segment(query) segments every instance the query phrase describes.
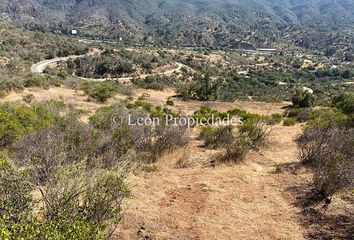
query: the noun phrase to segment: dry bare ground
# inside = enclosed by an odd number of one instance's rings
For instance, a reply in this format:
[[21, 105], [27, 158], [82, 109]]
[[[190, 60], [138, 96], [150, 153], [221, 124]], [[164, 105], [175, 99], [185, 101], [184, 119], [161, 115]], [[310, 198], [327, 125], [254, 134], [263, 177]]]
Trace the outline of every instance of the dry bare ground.
[[[88, 97], [84, 96], [83, 92], [74, 90], [64, 87], [52, 87], [47, 90], [36, 88], [26, 88], [23, 92], [19, 93], [13, 92], [6, 96], [0, 99], [0, 103], [9, 102], [22, 102], [22, 97], [28, 94], [33, 94], [37, 101], [54, 100], [60, 100], [77, 108], [86, 111], [88, 115], [92, 114], [99, 108], [105, 105], [110, 105], [118, 102], [126, 98], [126, 96], [118, 94], [103, 105], [98, 103], [87, 101]], [[210, 107], [225, 111], [234, 108], [240, 108], [253, 113], [268, 115], [281, 112], [283, 107], [289, 104], [286, 103], [276, 104], [257, 102], [237, 102], [233, 103], [217, 102], [205, 102], [191, 101], [185, 102], [174, 98], [175, 106], [171, 108], [177, 112], [181, 112], [188, 115], [192, 114], [202, 106], [207, 105]], [[136, 99], [143, 94], [149, 94], [148, 101], [155, 105], [162, 106], [166, 105], [166, 101], [169, 97], [173, 97], [175, 94], [174, 90], [169, 89], [162, 91], [135, 89], [132, 96]]]
[[295, 161], [297, 154], [296, 146], [292, 139], [301, 132], [301, 126], [289, 127], [277, 126], [273, 132], [270, 144], [264, 149], [259, 152], [251, 152], [243, 164], [228, 166], [205, 166], [204, 162], [208, 160], [214, 152], [201, 147], [201, 143], [196, 140], [192, 142], [189, 155], [192, 167], [181, 169], [175, 169], [175, 163], [182, 154], [177, 152], [164, 157], [157, 163], [159, 171], [151, 173], [138, 172], [131, 175], [129, 179], [135, 195], [125, 204], [126, 215], [123, 223], [115, 235], [116, 239], [169, 239], [303, 239], [304, 229], [299, 220], [300, 209], [291, 204], [291, 193], [287, 191], [287, 186], [296, 181], [304, 181], [299, 177], [288, 173], [280, 174], [274, 174], [276, 165]]

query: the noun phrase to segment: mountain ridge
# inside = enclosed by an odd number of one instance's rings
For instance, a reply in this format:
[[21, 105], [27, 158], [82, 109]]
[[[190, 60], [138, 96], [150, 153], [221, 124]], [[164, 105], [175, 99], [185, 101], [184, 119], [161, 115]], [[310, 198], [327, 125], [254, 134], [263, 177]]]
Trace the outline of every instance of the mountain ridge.
[[134, 0], [130, 1], [116, 0], [20, 0], [12, 1], [4, 0], [0, 5], [0, 17], [8, 21], [31, 28], [46, 31], [55, 31], [60, 30], [67, 34], [73, 28], [78, 29], [83, 35], [92, 36], [118, 38], [122, 37], [129, 41], [140, 41], [157, 42], [183, 46], [204, 46], [215, 47], [232, 45], [234, 41], [241, 39], [251, 42], [257, 45], [267, 45], [267, 41], [278, 41], [285, 28], [293, 25], [317, 31], [327, 31], [333, 29], [352, 29], [354, 24], [354, 2], [350, 0], [272, 0], [178, 0]]

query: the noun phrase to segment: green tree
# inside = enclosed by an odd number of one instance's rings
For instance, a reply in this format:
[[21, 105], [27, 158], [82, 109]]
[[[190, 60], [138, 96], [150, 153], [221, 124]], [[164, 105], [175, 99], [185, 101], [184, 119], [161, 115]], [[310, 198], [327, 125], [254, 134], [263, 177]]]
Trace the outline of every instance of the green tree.
[[302, 108], [311, 107], [314, 105], [315, 99], [314, 95], [308, 91], [297, 89], [293, 97], [292, 98], [292, 103], [294, 107], [298, 107]]
[[333, 105], [338, 108], [342, 110], [344, 112], [349, 115], [352, 114], [354, 114], [354, 93], [344, 93], [338, 96], [333, 99]]

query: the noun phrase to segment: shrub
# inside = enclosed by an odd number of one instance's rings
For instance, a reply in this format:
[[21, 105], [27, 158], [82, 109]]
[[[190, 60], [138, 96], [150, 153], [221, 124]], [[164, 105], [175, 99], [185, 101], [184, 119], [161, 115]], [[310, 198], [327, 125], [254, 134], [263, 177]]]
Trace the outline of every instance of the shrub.
[[286, 126], [294, 126], [296, 123], [296, 119], [292, 118], [288, 118], [284, 120], [283, 125]]
[[[127, 109], [123, 106], [114, 106], [109, 108], [105, 107], [98, 111], [90, 120], [94, 127], [102, 131], [102, 137], [99, 138], [99, 150], [103, 157], [110, 165], [123, 159], [125, 159], [126, 155], [134, 153], [133, 156], [129, 156], [130, 160], [128, 161], [139, 160], [146, 161], [150, 163], [156, 161], [158, 157], [166, 152], [186, 145], [189, 141], [187, 130], [187, 128], [178, 126], [170, 125], [166, 126], [163, 124], [156, 126], [151, 125], [137, 126], [128, 124], [128, 118], [132, 124], [140, 118], [146, 118], [147, 114], [138, 109]], [[168, 111], [160, 108], [151, 106], [151, 115], [158, 116], [164, 114]], [[116, 124], [111, 124], [113, 115], [114, 117], [122, 121]]]
[[22, 99], [25, 103], [29, 104], [34, 102], [35, 98], [33, 94], [26, 94], [28, 95], [24, 95], [22, 98]]
[[[0, 162], [0, 212], [1, 216], [0, 221], [0, 239], [42, 239], [47, 240], [51, 239], [60, 240], [91, 240], [105, 239], [105, 235], [103, 232], [108, 224], [115, 224], [119, 222], [121, 218], [121, 201], [129, 195], [129, 191], [124, 182], [124, 178], [121, 174], [111, 171], [86, 172], [80, 165], [70, 165], [56, 169], [56, 173], [45, 184], [40, 186], [41, 193], [43, 198], [44, 208], [44, 214], [38, 219], [32, 211], [36, 203], [32, 198], [31, 193], [34, 188], [24, 173], [12, 167], [2, 154]], [[37, 212], [36, 215], [41, 214]]]
[[34, 76], [28, 77], [24, 82], [24, 86], [27, 87], [36, 87], [40, 88], [47, 89], [51, 86], [59, 86], [63, 84], [63, 83], [62, 79], [57, 78], [59, 77], [53, 76], [40, 75], [36, 75]]
[[122, 216], [121, 207], [122, 201], [129, 196], [130, 192], [126, 184], [124, 175], [116, 171], [104, 170], [98, 168], [87, 171], [85, 162], [80, 163], [59, 166], [55, 168], [54, 173], [42, 188], [41, 192], [45, 201], [45, 217], [54, 221], [59, 216], [65, 216], [74, 219], [83, 219], [94, 226], [102, 228], [110, 224], [119, 222]]
[[152, 142], [152, 144], [151, 149], [152, 147], [153, 160], [155, 160], [160, 156], [165, 153], [169, 151], [174, 150], [178, 148], [184, 147], [188, 144], [190, 140], [187, 134], [187, 127], [168, 125], [168, 126], [161, 128], [158, 131], [157, 129], [156, 140]]
[[229, 145], [228, 145], [226, 149], [226, 153], [220, 156], [217, 160], [223, 162], [241, 162], [246, 157], [247, 153], [251, 150], [251, 146], [252, 144], [249, 139], [243, 138], [241, 136], [237, 136], [233, 142]]
[[310, 117], [308, 123], [308, 125], [313, 126], [319, 126], [323, 128], [333, 125], [335, 125], [338, 127], [343, 128], [347, 127], [349, 120], [348, 116], [344, 114], [340, 111], [338, 109], [332, 108], [325, 108], [327, 109], [316, 110], [311, 112]]
[[101, 83], [103, 84], [98, 84], [93, 88], [91, 92], [88, 93], [90, 97], [100, 102], [106, 102], [109, 98], [113, 97], [115, 93], [116, 93], [118, 88], [109, 84], [107, 84]]
[[241, 117], [243, 121], [258, 121], [262, 119], [262, 116], [258, 114], [247, 113], [247, 112], [245, 113], [243, 113], [239, 116]]
[[243, 110], [236, 108], [237, 109], [233, 109], [226, 112], [232, 116], [240, 116], [247, 113], [245, 110]]
[[205, 124], [212, 124], [212, 120], [216, 121], [218, 119], [222, 120], [227, 119], [227, 118], [229, 115], [228, 113], [220, 112], [219, 111], [210, 109], [209, 107], [204, 106], [194, 113], [193, 118], [199, 122]]
[[199, 138], [204, 141], [206, 147], [211, 148], [216, 148], [223, 147], [231, 143], [232, 142], [233, 134], [232, 132], [233, 130], [232, 126], [226, 126], [218, 127], [206, 126], [201, 128], [201, 132]]
[[310, 117], [312, 110], [308, 108], [293, 108], [291, 109], [286, 111], [285, 116], [290, 117], [288, 118], [293, 118], [298, 122], [302, 123], [307, 121], [311, 118]]
[[190, 149], [186, 148], [188, 149], [184, 149], [181, 157], [179, 157], [175, 164], [175, 168], [180, 169], [182, 169], [190, 167], [192, 164], [192, 162], [190, 160]]
[[57, 122], [52, 128], [43, 129], [31, 134], [26, 135], [20, 140], [15, 143], [12, 147], [16, 161], [18, 165], [30, 167], [33, 171], [34, 182], [41, 183], [50, 177], [56, 166], [76, 163], [84, 159], [94, 160], [95, 139], [93, 138], [91, 129], [85, 124], [80, 122], [73, 117], [67, 117]]
[[91, 98], [99, 102], [105, 102], [110, 98], [120, 91], [121, 88], [120, 84], [112, 82], [106, 81], [104, 82], [95, 83], [89, 82], [83, 82], [79, 87], [80, 90], [84, 91], [86, 95], [87, 95]]
[[312, 93], [309, 92], [304, 90], [299, 90], [298, 88], [292, 98], [292, 102], [294, 107], [299, 108], [299, 107], [302, 108], [312, 107], [314, 105], [315, 99]]
[[9, 163], [7, 155], [3, 152], [0, 152], [0, 215], [3, 216], [5, 215], [11, 217], [5, 220], [9, 223], [15, 223], [20, 221], [23, 215], [25, 215], [32, 210], [32, 199], [31, 192], [33, 188], [32, 184], [28, 180], [27, 176], [25, 172], [16, 171], [13, 166]]
[[[0, 234], [0, 239], [40, 239], [47, 240], [51, 239], [58, 240], [72, 240], [76, 239], [81, 240], [96, 240], [104, 238], [103, 230], [102, 226], [91, 223], [86, 219], [81, 216], [71, 217], [62, 215], [58, 215], [50, 219], [46, 217], [39, 219], [36, 218], [32, 209], [36, 203], [33, 199], [31, 193], [35, 188], [30, 182], [25, 172], [15, 169], [9, 162], [5, 154], [0, 152]], [[75, 209], [76, 212], [81, 209]]]
[[175, 104], [173, 100], [171, 99], [169, 99], [166, 101], [166, 105], [170, 106], [174, 106]]
[[56, 103], [54, 102], [45, 102], [36, 104], [29, 106], [25, 106], [21, 105], [17, 106], [10, 104], [5, 104], [0, 106], [0, 146], [6, 146], [12, 143], [16, 140], [20, 138], [27, 133], [31, 133], [40, 129], [47, 128], [51, 126], [60, 118]]
[[102, 130], [102, 131], [109, 130], [112, 124], [113, 118], [115, 113], [113, 111], [114, 108], [119, 108], [116, 106], [106, 106], [99, 108], [95, 113], [95, 114], [89, 118], [89, 122], [95, 129]]
[[283, 118], [282, 114], [273, 114], [269, 117], [266, 117], [265, 120], [269, 125], [273, 125], [278, 124], [282, 122]]
[[225, 154], [224, 154], [216, 160], [223, 162], [239, 162], [243, 160], [248, 152], [253, 149], [258, 150], [261, 146], [265, 144], [271, 132], [269, 125], [263, 121], [249, 120], [243, 123], [245, 124], [239, 126], [237, 134], [233, 136], [231, 141], [225, 146], [226, 150]]
[[261, 146], [265, 144], [271, 132], [271, 129], [265, 121], [261, 120], [246, 120], [242, 125], [238, 126], [239, 133], [238, 133], [240, 138], [248, 139], [251, 145], [250, 147], [254, 149], [258, 149]]
[[19, 92], [23, 90], [24, 89], [23, 82], [21, 80], [15, 79], [9, 79], [5, 78], [7, 79], [0, 79], [0, 92], [3, 92], [4, 94], [12, 91]]
[[314, 186], [317, 193], [321, 199], [330, 197], [337, 192], [345, 188], [354, 188], [354, 182], [354, 134], [353, 130], [343, 130], [333, 126], [322, 128], [317, 126], [307, 128], [302, 136], [298, 139], [298, 143], [300, 151], [299, 157], [302, 163], [312, 167], [314, 174]]
[[333, 99], [333, 105], [339, 109], [340, 109], [345, 113], [349, 115], [354, 114], [354, 93], [344, 93], [338, 96]]

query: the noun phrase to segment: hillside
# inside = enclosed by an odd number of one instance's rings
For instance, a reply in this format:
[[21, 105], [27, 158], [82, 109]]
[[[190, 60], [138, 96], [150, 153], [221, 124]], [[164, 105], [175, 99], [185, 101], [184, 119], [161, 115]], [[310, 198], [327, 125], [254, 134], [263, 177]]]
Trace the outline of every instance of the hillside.
[[[278, 15], [260, 15], [259, 9], [266, 9], [266, 5], [253, 2], [246, 11], [237, 11], [245, 17], [251, 16], [248, 24], [245, 19], [226, 18], [229, 12], [224, 5], [211, 2], [203, 7], [193, 0], [184, 8], [172, 1], [150, 1], [152, 8], [144, 8], [144, 2], [135, 1], [127, 3], [112, 0], [110, 8], [100, 5], [99, 1], [33, 2], [26, 0], [9, 3], [2, 0], [3, 17], [18, 24], [28, 23], [35, 31], [0, 21], [0, 239], [83, 240], [175, 240], [294, 239], [298, 240], [354, 239], [354, 55], [347, 52], [353, 45], [350, 29], [338, 23], [338, 30], [321, 31], [303, 23], [302, 18], [292, 15], [291, 23]], [[166, 47], [147, 44], [125, 44], [109, 41], [97, 41], [59, 34], [74, 27], [79, 30], [79, 35], [104, 34], [111, 38], [120, 37], [164, 44], [227, 46], [251, 46], [248, 42], [263, 46], [275, 44], [284, 51], [245, 51]], [[337, 46], [321, 53], [304, 49], [314, 46]], [[111, 20], [106, 18], [106, 10], [112, 12]], [[289, 10], [295, 2], [290, 0], [286, 6]], [[132, 6], [140, 8], [138, 12], [131, 11]], [[122, 4], [128, 8], [118, 8], [118, 3]], [[265, 30], [273, 29], [276, 35]]]
[[3, 19], [35, 29], [68, 32], [73, 28], [78, 28], [81, 35], [115, 38], [122, 37], [124, 41], [141, 41], [184, 46], [231, 47], [240, 40], [248, 41], [260, 47], [270, 46], [273, 42], [285, 40], [283, 35], [290, 34], [289, 27], [294, 26], [300, 26], [304, 29], [309, 29], [310, 35], [317, 39], [317, 33], [324, 30], [329, 33], [331, 29], [351, 29], [354, 22], [354, 3], [350, 0], [333, 1], [329, 0], [310, 0], [306, 1], [296, 0], [277, 1], [265, 0], [261, 1], [251, 0], [184, 0], [180, 1], [174, 0], [145, 0], [141, 1], [105, 0], [101, 1], [95, 0], [88, 1], [64, 0], [57, 1], [49, 0], [34, 0], [26, 1], [20, 0], [10, 1], [6, 0], [0, 3], [0, 13]]

